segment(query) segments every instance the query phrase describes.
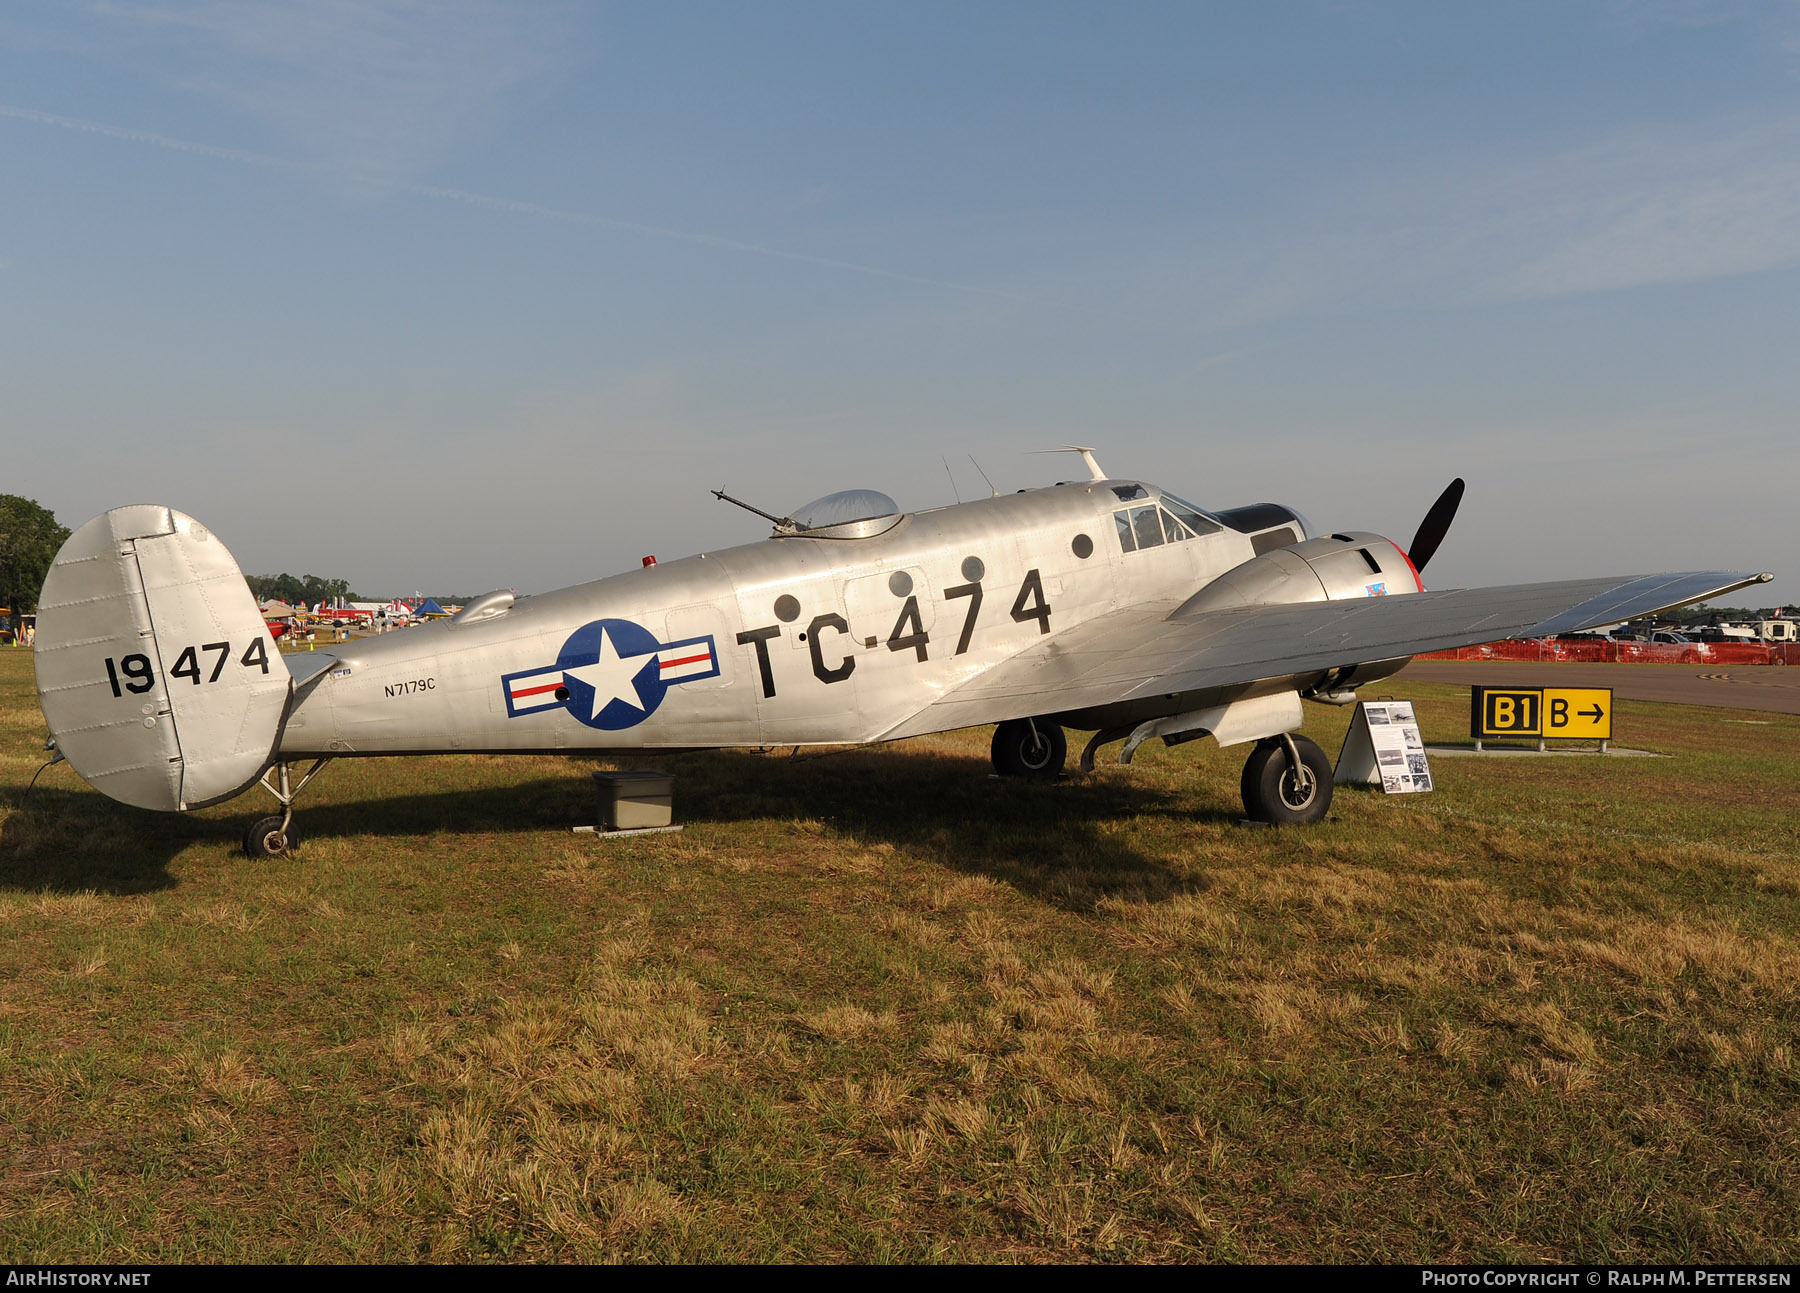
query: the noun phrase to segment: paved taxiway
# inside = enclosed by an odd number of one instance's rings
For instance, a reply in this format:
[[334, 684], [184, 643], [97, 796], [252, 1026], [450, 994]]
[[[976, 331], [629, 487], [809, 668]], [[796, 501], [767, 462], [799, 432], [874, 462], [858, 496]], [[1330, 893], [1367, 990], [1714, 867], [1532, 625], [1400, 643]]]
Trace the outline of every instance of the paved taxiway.
[[1786, 666], [1743, 666], [1414, 660], [1396, 678], [1437, 683], [1537, 687], [1610, 687], [1616, 698], [1794, 714], [1800, 714], [1800, 669]]

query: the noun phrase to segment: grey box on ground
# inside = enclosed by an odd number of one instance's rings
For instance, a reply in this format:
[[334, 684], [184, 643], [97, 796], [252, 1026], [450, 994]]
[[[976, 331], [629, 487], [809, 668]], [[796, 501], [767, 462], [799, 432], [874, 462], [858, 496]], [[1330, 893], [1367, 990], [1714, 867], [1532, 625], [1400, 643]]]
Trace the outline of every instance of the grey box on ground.
[[641, 771], [596, 772], [592, 774], [598, 791], [598, 826], [610, 830], [630, 830], [671, 826], [673, 775], [658, 771]]

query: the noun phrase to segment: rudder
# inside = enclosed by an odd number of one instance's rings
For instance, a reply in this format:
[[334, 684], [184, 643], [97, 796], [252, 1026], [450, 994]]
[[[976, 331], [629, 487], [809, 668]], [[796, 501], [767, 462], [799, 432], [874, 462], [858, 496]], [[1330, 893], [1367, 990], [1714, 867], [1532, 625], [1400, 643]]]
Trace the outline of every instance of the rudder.
[[79, 527], [58, 552], [40, 596], [35, 653], [38, 697], [57, 747], [86, 782], [120, 802], [166, 812], [196, 808], [232, 797], [253, 783], [274, 758], [293, 683], [235, 561], [221, 542], [196, 520], [169, 507], [136, 505], [111, 510]]

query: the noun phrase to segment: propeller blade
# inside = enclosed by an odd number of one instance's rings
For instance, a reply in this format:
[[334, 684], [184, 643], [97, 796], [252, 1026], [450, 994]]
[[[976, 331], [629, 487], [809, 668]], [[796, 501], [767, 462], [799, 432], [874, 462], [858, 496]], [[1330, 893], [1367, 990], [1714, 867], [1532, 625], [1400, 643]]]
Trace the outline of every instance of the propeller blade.
[[1437, 550], [1451, 525], [1464, 493], [1465, 481], [1460, 477], [1453, 480], [1434, 503], [1422, 521], [1412, 541], [1408, 555], [1415, 569], [1422, 571]]

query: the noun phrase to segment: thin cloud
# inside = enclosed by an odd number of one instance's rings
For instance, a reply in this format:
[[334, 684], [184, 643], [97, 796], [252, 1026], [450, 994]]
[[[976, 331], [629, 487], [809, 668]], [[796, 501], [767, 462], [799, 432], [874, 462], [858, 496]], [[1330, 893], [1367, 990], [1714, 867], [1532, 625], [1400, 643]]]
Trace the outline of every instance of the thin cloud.
[[490, 127], [514, 95], [559, 79], [584, 60], [586, 48], [576, 10], [562, 0], [543, 0], [523, 7], [491, 0], [307, 0], [247, 5], [223, 0], [164, 0], [154, 4], [93, 0], [83, 8], [94, 21], [88, 37], [112, 59], [137, 66], [148, 75], [274, 125], [304, 153], [403, 178], [420, 174], [453, 148]]
[[1642, 127], [1528, 156], [1513, 149], [1432, 161], [1424, 168], [1381, 174], [1357, 191], [1309, 195], [1309, 209], [1287, 221], [1272, 220], [1238, 245], [1217, 250], [1191, 272], [1220, 304], [1212, 322], [1229, 326], [1297, 316], [1401, 308], [1439, 309], [1495, 300], [1539, 299], [1689, 282], [1800, 267], [1800, 122], [1800, 118], [1757, 123], [1715, 122], [1696, 127]]
[[1648, 132], [1556, 159], [1537, 174], [1521, 174], [1516, 192], [1545, 215], [1541, 249], [1492, 281], [1497, 295], [1530, 297], [1613, 290], [1788, 268], [1800, 263], [1800, 123], [1790, 121], [1751, 129], [1707, 134]]
[[114, 125], [66, 117], [29, 108], [0, 104], [0, 116], [259, 168], [332, 176], [381, 190], [490, 210], [509, 212], [594, 229], [634, 234], [959, 292], [1013, 300], [1045, 302], [1003, 290], [916, 275], [865, 264], [762, 245], [723, 236], [613, 218], [455, 188], [411, 182], [330, 161], [303, 161], [274, 157], [247, 150], [222, 147]]

